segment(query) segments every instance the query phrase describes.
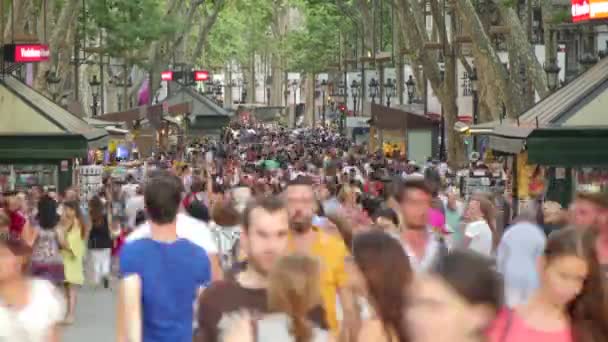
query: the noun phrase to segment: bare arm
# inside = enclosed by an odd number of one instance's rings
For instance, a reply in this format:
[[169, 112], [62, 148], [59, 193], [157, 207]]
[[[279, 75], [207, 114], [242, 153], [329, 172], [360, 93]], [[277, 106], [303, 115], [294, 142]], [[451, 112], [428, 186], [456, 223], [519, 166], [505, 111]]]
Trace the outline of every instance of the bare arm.
[[343, 319], [340, 328], [339, 341], [347, 342], [350, 341], [354, 341], [356, 337], [356, 333], [359, 329], [360, 323], [360, 319], [356, 308], [355, 297], [351, 289], [345, 287], [338, 289], [338, 295], [343, 313]]
[[48, 336], [46, 342], [60, 342], [61, 340], [61, 336], [60, 327], [56, 324], [49, 329]]
[[142, 325], [141, 291], [141, 278], [137, 275], [130, 275], [120, 281], [118, 298], [117, 313], [117, 333], [116, 342], [142, 342]]
[[209, 257], [211, 268], [212, 281], [216, 281], [221, 280], [224, 278], [223, 270], [221, 267], [219, 258], [218, 254], [210, 254]]

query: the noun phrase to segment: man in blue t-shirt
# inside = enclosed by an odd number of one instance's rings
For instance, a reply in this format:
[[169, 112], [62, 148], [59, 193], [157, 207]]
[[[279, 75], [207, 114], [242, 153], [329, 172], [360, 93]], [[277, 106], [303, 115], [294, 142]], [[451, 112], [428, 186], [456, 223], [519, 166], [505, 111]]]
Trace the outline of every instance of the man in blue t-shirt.
[[176, 231], [176, 218], [180, 204], [183, 186], [179, 178], [167, 174], [152, 177], [145, 186], [144, 198], [147, 216], [151, 226], [150, 237], [134, 241], [124, 246], [120, 255], [120, 269], [121, 277], [118, 310], [118, 341], [168, 342], [192, 342], [193, 305], [199, 292], [211, 280], [211, 270], [208, 256], [204, 249], [185, 239], [178, 238]]

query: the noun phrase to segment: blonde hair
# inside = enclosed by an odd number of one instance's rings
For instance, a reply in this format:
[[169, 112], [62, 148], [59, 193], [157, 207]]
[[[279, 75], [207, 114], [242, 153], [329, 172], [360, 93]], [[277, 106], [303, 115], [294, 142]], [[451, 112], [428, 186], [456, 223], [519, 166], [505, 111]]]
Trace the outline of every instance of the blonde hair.
[[312, 337], [312, 327], [307, 317], [309, 311], [321, 302], [320, 285], [319, 281], [320, 277], [320, 267], [318, 262], [310, 256], [295, 254], [280, 258], [269, 275], [268, 300], [269, 310], [272, 312], [281, 312], [290, 316], [292, 322], [291, 333], [296, 342], [309, 342]]
[[348, 197], [353, 195], [354, 193], [355, 195], [355, 189], [351, 186], [347, 184], [344, 184], [341, 188], [339, 192], [337, 197], [340, 203], [341, 201], [341, 203], [345, 202]]

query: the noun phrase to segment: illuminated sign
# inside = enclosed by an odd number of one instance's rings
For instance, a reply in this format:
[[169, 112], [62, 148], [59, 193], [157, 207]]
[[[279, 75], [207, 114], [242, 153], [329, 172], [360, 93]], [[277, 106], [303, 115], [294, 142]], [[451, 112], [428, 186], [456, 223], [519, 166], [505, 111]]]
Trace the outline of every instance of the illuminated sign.
[[172, 81], [173, 79], [173, 72], [171, 71], [165, 71], [161, 73], [161, 80], [164, 81]]
[[608, 19], [608, 0], [571, 0], [571, 10], [572, 18], [573, 22], [577, 22], [589, 20], [604, 19]]
[[194, 80], [198, 82], [203, 81], [208, 81], [209, 79], [209, 72], [207, 71], [194, 71]]
[[46, 61], [48, 60], [50, 54], [48, 45], [36, 44], [9, 44], [4, 46], [4, 52], [5, 60], [9, 62], [18, 63], [28, 63]]

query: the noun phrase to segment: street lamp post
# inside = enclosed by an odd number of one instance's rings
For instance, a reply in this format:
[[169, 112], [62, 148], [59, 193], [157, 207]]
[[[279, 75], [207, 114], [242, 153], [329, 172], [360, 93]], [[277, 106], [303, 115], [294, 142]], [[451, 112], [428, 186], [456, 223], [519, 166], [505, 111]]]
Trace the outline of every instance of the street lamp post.
[[351, 93], [353, 97], [353, 115], [356, 116], [357, 106], [357, 101], [359, 94], [359, 88], [360, 86], [358, 81], [357, 80], [353, 80], [351, 83], [350, 88], [351, 86]]
[[369, 86], [369, 90], [370, 96], [372, 100], [372, 103], [375, 103], [375, 98], [378, 94], [379, 83], [378, 82], [375, 78], [372, 78], [369, 83], [368, 86]]
[[551, 58], [547, 63], [547, 60], [544, 64], [544, 71], [546, 72], [547, 76], [547, 80], [548, 86], [551, 91], [554, 91], [558, 88], [559, 84], [559, 80], [558, 76], [561, 69], [557, 64], [555, 58]]
[[396, 92], [395, 82], [393, 79], [389, 78], [388, 77], [387, 81], [384, 86], [386, 94], [387, 102], [387, 106], [390, 107], [391, 105], [391, 98], [395, 96]]
[[293, 93], [293, 113], [294, 113], [293, 117], [294, 121], [294, 129], [296, 126], [296, 108], [297, 102], [296, 93], [298, 85], [297, 79], [296, 81], [295, 79], [291, 82], [290, 86], [291, 85]]
[[99, 95], [99, 88], [101, 84], [96, 75], [93, 75], [92, 79], [89, 82], [89, 86], [90, 84], [93, 100], [92, 109], [92, 113], [93, 117], [97, 116], [98, 99]]
[[[469, 79], [471, 82], [471, 86], [473, 98], [473, 124], [476, 125], [479, 119], [478, 108], [478, 80], [476, 68], [473, 68], [472, 72], [469, 77]], [[473, 146], [475, 151], [478, 151], [477, 141], [477, 137], [475, 134], [473, 137]]]
[[408, 104], [412, 104], [413, 102], [414, 97], [415, 93], [415, 83], [411, 74], [409, 77], [407, 81], [405, 83], [408, 95]]
[[325, 122], [326, 118], [326, 92], [328, 85], [327, 80], [323, 79], [321, 82], [322, 100], [322, 127], [325, 127], [326, 121]]

